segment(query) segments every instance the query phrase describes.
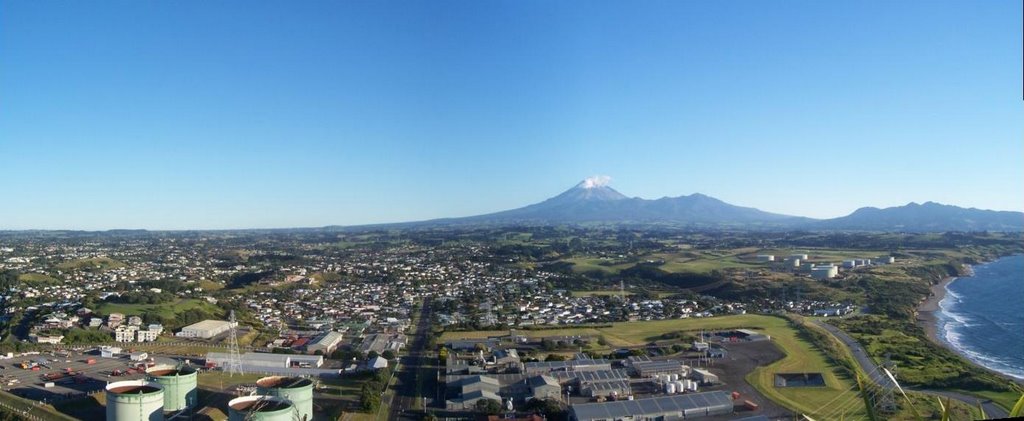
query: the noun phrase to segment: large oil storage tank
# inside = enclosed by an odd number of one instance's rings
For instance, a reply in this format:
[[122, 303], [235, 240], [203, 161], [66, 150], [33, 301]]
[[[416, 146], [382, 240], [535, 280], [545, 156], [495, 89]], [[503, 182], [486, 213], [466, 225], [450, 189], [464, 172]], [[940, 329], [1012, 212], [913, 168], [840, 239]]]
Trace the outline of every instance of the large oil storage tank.
[[197, 371], [190, 367], [177, 367], [169, 365], [158, 365], [148, 369], [146, 373], [150, 380], [163, 386], [164, 392], [164, 411], [173, 412], [180, 411], [194, 406], [197, 402]]
[[257, 382], [257, 394], [282, 397], [288, 400], [296, 407], [300, 421], [310, 421], [313, 417], [313, 390], [314, 384], [311, 379], [299, 377], [273, 376], [261, 378]]
[[229, 421], [293, 421], [297, 416], [295, 407], [288, 400], [275, 396], [253, 395], [233, 399], [228, 403], [229, 409]]
[[163, 421], [164, 390], [160, 384], [143, 380], [131, 380], [111, 383], [106, 386], [106, 421]]

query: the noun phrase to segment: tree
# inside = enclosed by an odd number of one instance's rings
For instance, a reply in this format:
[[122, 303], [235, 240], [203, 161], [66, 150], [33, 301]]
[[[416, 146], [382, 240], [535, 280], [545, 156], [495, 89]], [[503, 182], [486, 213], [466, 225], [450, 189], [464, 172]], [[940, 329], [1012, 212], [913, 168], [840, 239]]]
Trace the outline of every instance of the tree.
[[363, 410], [367, 412], [374, 412], [379, 408], [381, 403], [380, 396], [380, 391], [371, 386], [371, 383], [365, 383], [361, 391], [360, 398], [360, 403]]
[[564, 356], [557, 354], [549, 354], [547, 355], [549, 356], [545, 357], [545, 361], [565, 361], [567, 358]]
[[544, 399], [530, 399], [522, 409], [526, 411], [543, 414], [547, 420], [563, 420], [567, 419], [567, 414], [558, 401], [550, 398], [546, 398]]
[[379, 356], [379, 355], [376, 351], [372, 350], [371, 350], [366, 354], [366, 358], [369, 359], [373, 359]]
[[477, 411], [490, 415], [496, 415], [500, 413], [502, 409], [500, 402], [493, 399], [480, 399], [475, 403], [475, 407]]
[[382, 352], [381, 356], [387, 360], [391, 361], [391, 360], [395, 360], [396, 356], [393, 350], [389, 349], [388, 349]]

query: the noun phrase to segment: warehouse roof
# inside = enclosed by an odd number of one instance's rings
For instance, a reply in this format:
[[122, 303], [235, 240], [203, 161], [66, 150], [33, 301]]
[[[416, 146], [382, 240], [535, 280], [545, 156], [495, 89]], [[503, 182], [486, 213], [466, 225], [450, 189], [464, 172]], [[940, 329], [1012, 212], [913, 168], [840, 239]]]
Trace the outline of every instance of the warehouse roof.
[[590, 382], [596, 382], [620, 380], [629, 378], [624, 370], [595, 370], [593, 371], [571, 371], [557, 372], [551, 373], [562, 383], [578, 380], [585, 383]]
[[327, 332], [319, 336], [315, 339], [311, 345], [317, 345], [332, 346], [343, 339], [343, 333], [338, 332], [330, 331], [332, 332]]
[[562, 369], [570, 367], [579, 367], [610, 364], [609, 360], [603, 359], [591, 359], [587, 360], [552, 361], [529, 362], [524, 365], [527, 369], [544, 369], [553, 370]]
[[545, 375], [539, 375], [528, 378], [527, 381], [531, 388], [535, 388], [547, 385], [547, 386], [551, 386], [560, 387], [559, 383], [552, 377]]
[[676, 360], [666, 360], [664, 361], [654, 361], [634, 362], [633, 367], [639, 371], [681, 371], [683, 367], [682, 363]]
[[604, 392], [619, 391], [626, 391], [631, 390], [630, 383], [626, 380], [614, 380], [612, 381], [590, 383], [582, 387], [583, 390], [600, 393]]
[[571, 409], [576, 419], [582, 420], [603, 419], [617, 419], [630, 416], [678, 413], [688, 410], [704, 408], [715, 409], [723, 409], [727, 408], [731, 411], [733, 404], [731, 397], [727, 392], [721, 391], [678, 395], [673, 395], [628, 401], [619, 401], [599, 403], [592, 403], [572, 405]]
[[[322, 361], [323, 356], [316, 356], [289, 354], [282, 354], [262, 353], [248, 352], [240, 355], [240, 359], [242, 363], [261, 362], [278, 363], [284, 365], [291, 361], [301, 361], [314, 363]], [[230, 357], [229, 353], [209, 352], [206, 359], [216, 361], [227, 361]]]
[[503, 401], [501, 397], [493, 392], [486, 390], [475, 390], [462, 395], [462, 401], [467, 401], [477, 399], [491, 399], [499, 402]]
[[232, 324], [228, 321], [216, 320], [205, 320], [186, 326], [182, 330], [188, 329], [195, 330], [215, 330], [224, 328], [228, 327]]

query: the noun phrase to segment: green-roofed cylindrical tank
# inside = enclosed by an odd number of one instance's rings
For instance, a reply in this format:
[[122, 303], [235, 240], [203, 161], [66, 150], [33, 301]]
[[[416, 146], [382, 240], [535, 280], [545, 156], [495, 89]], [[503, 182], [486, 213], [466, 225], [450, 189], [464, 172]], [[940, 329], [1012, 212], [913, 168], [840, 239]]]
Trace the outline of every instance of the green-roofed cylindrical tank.
[[296, 406], [299, 416], [299, 421], [308, 421], [312, 420], [313, 414], [313, 391], [314, 383], [311, 379], [299, 377], [272, 376], [262, 378], [257, 381], [257, 393], [263, 395], [278, 396], [286, 399]]
[[131, 380], [111, 383], [106, 386], [106, 421], [163, 421], [164, 390], [160, 384], [143, 380]]
[[297, 415], [293, 404], [284, 398], [274, 396], [255, 395], [236, 398], [229, 401], [229, 421], [294, 421]]
[[147, 369], [146, 374], [149, 379], [162, 385], [164, 389], [164, 411], [173, 412], [180, 411], [195, 406], [197, 402], [197, 371], [190, 367], [177, 367], [169, 365], [158, 365]]

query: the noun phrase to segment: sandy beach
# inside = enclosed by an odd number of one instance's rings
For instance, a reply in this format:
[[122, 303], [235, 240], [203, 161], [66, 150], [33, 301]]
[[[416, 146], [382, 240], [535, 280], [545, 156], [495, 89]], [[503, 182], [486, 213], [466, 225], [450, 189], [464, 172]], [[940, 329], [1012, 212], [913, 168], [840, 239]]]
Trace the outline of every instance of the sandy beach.
[[931, 295], [920, 303], [917, 309], [917, 322], [924, 330], [929, 340], [941, 346], [946, 346], [938, 336], [937, 327], [937, 312], [941, 311], [939, 304], [946, 294], [946, 286], [957, 277], [946, 277], [938, 284], [931, 286]]

